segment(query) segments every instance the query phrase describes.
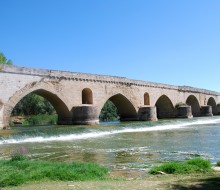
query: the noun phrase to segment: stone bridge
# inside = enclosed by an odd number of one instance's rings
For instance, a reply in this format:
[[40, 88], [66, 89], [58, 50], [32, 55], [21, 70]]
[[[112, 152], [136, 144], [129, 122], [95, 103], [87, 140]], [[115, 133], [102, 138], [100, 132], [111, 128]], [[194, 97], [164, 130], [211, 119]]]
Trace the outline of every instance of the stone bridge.
[[[188, 118], [194, 116], [210, 116], [220, 114], [220, 93], [186, 86], [177, 86], [129, 79], [121, 77], [70, 72], [38, 69], [14, 66], [0, 65], [0, 128], [5, 129], [9, 127], [9, 120], [13, 109], [20, 100], [28, 94], [32, 92], [44, 97], [53, 105], [58, 115], [58, 124], [94, 124], [99, 122], [99, 116], [102, 109], [107, 100], [111, 100], [116, 106], [120, 114], [121, 121], [150, 120], [156, 120], [162, 118], [184, 117]], [[187, 104], [176, 108], [175, 105], [181, 102]]]

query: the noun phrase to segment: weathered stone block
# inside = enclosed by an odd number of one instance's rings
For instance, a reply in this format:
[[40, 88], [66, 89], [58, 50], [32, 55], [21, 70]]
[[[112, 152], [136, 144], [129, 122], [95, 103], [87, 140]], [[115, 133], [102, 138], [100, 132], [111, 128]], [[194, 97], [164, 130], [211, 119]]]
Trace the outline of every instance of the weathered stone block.
[[201, 106], [201, 116], [213, 116], [212, 110], [212, 106], [207, 105], [205, 106]]
[[98, 124], [99, 122], [99, 114], [97, 108], [91, 105], [81, 105], [83, 106], [78, 106], [73, 108], [72, 110], [73, 116], [73, 124], [77, 124], [88, 125]]
[[181, 118], [192, 118], [193, 117], [192, 112], [191, 106], [180, 106], [177, 108], [178, 112], [178, 117]]
[[157, 113], [155, 105], [154, 107], [146, 106], [142, 106], [144, 107], [140, 107], [138, 113], [138, 120], [141, 121], [156, 121], [157, 119]]

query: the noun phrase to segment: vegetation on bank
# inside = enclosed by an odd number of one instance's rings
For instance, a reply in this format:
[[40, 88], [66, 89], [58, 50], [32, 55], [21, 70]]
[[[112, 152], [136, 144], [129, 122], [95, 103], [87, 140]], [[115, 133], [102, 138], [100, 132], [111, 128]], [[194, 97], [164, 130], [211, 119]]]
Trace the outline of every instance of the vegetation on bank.
[[57, 114], [47, 115], [49, 114], [42, 115], [43, 114], [39, 115], [35, 115], [31, 116], [26, 119], [22, 121], [22, 125], [24, 126], [43, 125], [53, 125], [57, 124], [58, 119], [58, 115]]
[[101, 111], [101, 113], [99, 117], [100, 121], [115, 121], [120, 119], [120, 116], [118, 111], [115, 105], [109, 100], [108, 100], [103, 107]]
[[[0, 160], [0, 171], [1, 175], [0, 182], [0, 187], [14, 186], [18, 186], [23, 184], [32, 182], [53, 181], [86, 181], [97, 180], [110, 179], [107, 175], [109, 170], [105, 167], [94, 163], [89, 163], [71, 162], [73, 163], [62, 162], [34, 161], [30, 160], [31, 157], [25, 147], [20, 147], [13, 152], [10, 160]], [[164, 164], [160, 166], [154, 167], [150, 170], [150, 174], [157, 174], [163, 172], [169, 174], [180, 174], [188, 176], [189, 175], [209, 173], [213, 173], [211, 167], [211, 163], [208, 161], [200, 158], [196, 158], [182, 162], [171, 162]]]
[[217, 167], [218, 165], [220, 168], [220, 161], [218, 161], [217, 163]]
[[182, 102], [178, 102], [175, 106], [176, 110], [177, 109], [181, 106], [187, 106], [187, 104]]
[[199, 173], [212, 172], [211, 163], [207, 160], [206, 160], [199, 158], [193, 158], [195, 159], [191, 159], [184, 162], [171, 162], [163, 164], [160, 166], [156, 166], [151, 169], [149, 173], [152, 174], [157, 174], [161, 172], [163, 172], [167, 174], [182, 174]]
[[101, 180], [105, 178], [108, 172], [108, 169], [104, 167], [94, 163], [81, 163], [77, 162], [67, 163], [56, 162], [36, 161], [32, 161], [28, 159], [25, 155], [21, 154], [17, 154], [10, 160], [0, 160], [0, 171], [1, 175], [0, 180], [0, 187], [13, 186], [17, 186], [28, 182], [35, 181], [74, 181], [97, 180]]
[[42, 114], [46, 114], [48, 115], [55, 114], [56, 112], [54, 108], [50, 103], [49, 101], [42, 97], [36, 94], [32, 93], [30, 93], [18, 102], [18, 103], [14, 108], [12, 112], [12, 116], [16, 116], [20, 115], [27, 116]]

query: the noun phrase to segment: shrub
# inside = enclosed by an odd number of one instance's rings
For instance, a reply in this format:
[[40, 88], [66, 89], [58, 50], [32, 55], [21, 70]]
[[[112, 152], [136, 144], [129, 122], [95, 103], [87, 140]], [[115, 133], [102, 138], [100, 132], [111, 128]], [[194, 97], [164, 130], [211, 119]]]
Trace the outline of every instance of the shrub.
[[58, 116], [57, 114], [50, 115], [46, 114], [42, 115], [39, 115], [31, 116], [22, 122], [22, 125], [26, 126], [31, 125], [52, 125], [57, 124]]
[[220, 168], [220, 161], [218, 161], [217, 163], [217, 167], [218, 165]]
[[197, 170], [204, 171], [210, 170], [212, 166], [210, 162], [207, 160], [205, 160], [200, 158], [197, 158], [193, 159], [186, 161], [186, 164], [194, 166], [198, 168]]
[[169, 174], [180, 174], [193, 173], [204, 172], [208, 172], [212, 171], [211, 167], [211, 163], [209, 161], [201, 159], [202, 158], [197, 158], [182, 162], [172, 162], [166, 163], [160, 166], [156, 166], [151, 169], [150, 172], [152, 174], [157, 174], [161, 171], [166, 173]]
[[188, 105], [182, 102], [180, 102], [176, 104], [175, 107], [177, 109], [181, 106], [186, 106]]
[[20, 147], [14, 151], [11, 156], [11, 161], [19, 161], [28, 160], [29, 158], [29, 154], [25, 147]]

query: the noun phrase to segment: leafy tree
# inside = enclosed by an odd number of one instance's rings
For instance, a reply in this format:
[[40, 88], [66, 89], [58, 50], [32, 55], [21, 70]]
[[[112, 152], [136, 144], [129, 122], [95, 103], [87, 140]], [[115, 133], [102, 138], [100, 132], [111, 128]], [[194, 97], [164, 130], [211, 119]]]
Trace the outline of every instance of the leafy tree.
[[52, 105], [44, 98], [40, 96], [33, 93], [30, 93], [21, 100], [18, 103], [15, 107], [12, 112], [12, 115], [23, 115], [27, 116], [41, 114], [51, 114], [55, 113], [55, 111]]
[[7, 59], [3, 53], [0, 53], [0, 64], [3, 64], [12, 65], [12, 61], [11, 60], [7, 60]]
[[109, 100], [108, 100], [103, 107], [101, 111], [100, 118], [99, 116], [100, 121], [110, 121], [119, 120], [120, 117], [117, 109], [115, 105]]

